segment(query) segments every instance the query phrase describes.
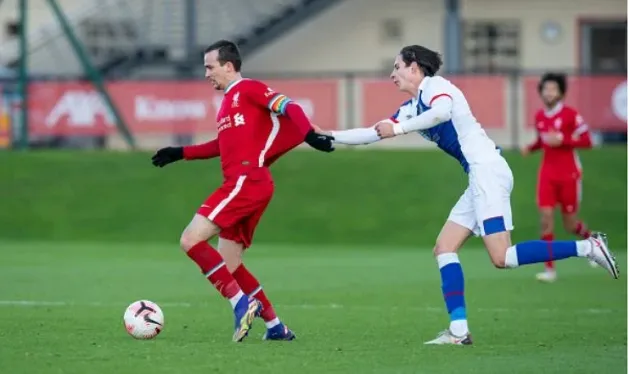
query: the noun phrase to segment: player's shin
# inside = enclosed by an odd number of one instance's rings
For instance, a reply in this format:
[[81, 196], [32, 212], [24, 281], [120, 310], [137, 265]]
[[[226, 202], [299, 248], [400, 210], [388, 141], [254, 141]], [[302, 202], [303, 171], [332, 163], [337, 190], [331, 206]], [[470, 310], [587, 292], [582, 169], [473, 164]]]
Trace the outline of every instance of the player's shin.
[[238, 283], [242, 290], [250, 297], [257, 299], [262, 304], [262, 309], [260, 314], [264, 321], [267, 328], [270, 329], [280, 324], [280, 321], [276, 314], [274, 309], [267, 297], [262, 287], [259, 282], [242, 263], [232, 274], [234, 278]]
[[524, 265], [544, 262], [549, 261], [555, 261], [573, 257], [585, 257], [590, 253], [591, 245], [588, 241], [553, 241], [536, 240], [519, 243], [508, 248], [506, 252], [505, 265], [506, 268], [513, 268]]
[[205, 276], [221, 294], [225, 298], [229, 300], [234, 309], [238, 302], [244, 295], [239, 285], [232, 275], [228, 270], [222, 257], [209, 243], [202, 241], [191, 247], [187, 254], [200, 268], [202, 272]]
[[[555, 271], [555, 266], [553, 261], [546, 261], [545, 263], [545, 267], [546, 271], [551, 272]], [[554, 239], [554, 235], [552, 234], [544, 234], [541, 236], [541, 240], [548, 242], [552, 242]]]
[[451, 320], [449, 329], [452, 334], [458, 337], [465, 336], [468, 332], [467, 317], [464, 294], [464, 277], [462, 268], [457, 253], [443, 253], [436, 256], [440, 272], [442, 283], [442, 291], [446, 306]]

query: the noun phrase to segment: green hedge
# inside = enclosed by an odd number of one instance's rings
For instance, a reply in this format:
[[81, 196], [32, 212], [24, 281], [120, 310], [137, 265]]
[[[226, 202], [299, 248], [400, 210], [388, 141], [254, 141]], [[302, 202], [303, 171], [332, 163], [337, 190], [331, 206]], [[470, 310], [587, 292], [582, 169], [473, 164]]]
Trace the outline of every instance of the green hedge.
[[[183, 162], [160, 169], [151, 166], [149, 153], [77, 152], [69, 151], [0, 152], [0, 239], [17, 240], [156, 242], [177, 242], [179, 235], [205, 197], [221, 182], [218, 160]], [[386, 250], [388, 246], [431, 246], [450, 209], [466, 186], [465, 176], [456, 161], [436, 151], [390, 151], [345, 149], [329, 155], [305, 150], [291, 153], [274, 165], [273, 172], [277, 183], [276, 194], [257, 232], [257, 242], [308, 244], [357, 244], [381, 247]], [[592, 227], [607, 231], [615, 248], [625, 250], [627, 219], [627, 172], [626, 149], [612, 147], [582, 153], [585, 174], [582, 216]], [[538, 218], [535, 203], [535, 187], [539, 156], [527, 158], [508, 152], [506, 156], [513, 168], [515, 179], [513, 206], [515, 227], [514, 241], [538, 237]]]

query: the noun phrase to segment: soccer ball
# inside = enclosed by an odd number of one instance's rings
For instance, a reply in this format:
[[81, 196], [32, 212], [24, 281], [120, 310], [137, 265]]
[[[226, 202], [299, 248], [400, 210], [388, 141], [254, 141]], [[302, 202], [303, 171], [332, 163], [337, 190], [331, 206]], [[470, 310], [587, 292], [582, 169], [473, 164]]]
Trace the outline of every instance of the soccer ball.
[[148, 300], [140, 300], [134, 302], [128, 306], [124, 314], [124, 322], [126, 330], [133, 338], [146, 340], [154, 338], [161, 332], [164, 326], [164, 316], [162, 311], [158, 305]]

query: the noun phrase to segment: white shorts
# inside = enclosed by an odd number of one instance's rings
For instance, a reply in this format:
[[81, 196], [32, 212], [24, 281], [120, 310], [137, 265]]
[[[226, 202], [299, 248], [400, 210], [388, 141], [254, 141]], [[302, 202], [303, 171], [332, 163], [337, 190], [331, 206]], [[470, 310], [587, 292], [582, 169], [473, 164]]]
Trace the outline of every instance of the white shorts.
[[475, 236], [484, 236], [500, 232], [513, 230], [512, 214], [510, 201], [510, 197], [513, 187], [513, 174], [507, 162], [502, 157], [496, 161], [480, 165], [471, 166], [469, 174], [469, 185], [451, 211], [449, 215], [448, 220], [470, 229]]

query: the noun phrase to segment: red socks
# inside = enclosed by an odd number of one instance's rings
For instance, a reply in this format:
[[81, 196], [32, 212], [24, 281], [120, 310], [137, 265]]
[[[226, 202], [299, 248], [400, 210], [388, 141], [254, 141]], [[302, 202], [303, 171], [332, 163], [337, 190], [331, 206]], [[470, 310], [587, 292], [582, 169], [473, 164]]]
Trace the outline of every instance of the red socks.
[[585, 224], [581, 221], [580, 220], [577, 224], [574, 234], [578, 236], [583, 239], [587, 239], [591, 236], [591, 232], [590, 231]]
[[230, 299], [236, 296], [241, 290], [237, 282], [228, 270], [222, 257], [208, 242], [199, 242], [186, 253], [200, 268], [206, 277], [220, 293], [225, 299]]
[[[552, 271], [555, 269], [555, 265], [553, 261], [549, 261], [545, 262], [545, 269], [551, 271]], [[554, 235], [552, 234], [541, 235], [541, 240], [550, 242], [554, 240]]]
[[242, 263], [232, 274], [233, 278], [237, 281], [239, 285], [245, 294], [258, 300], [262, 305], [261, 316], [265, 322], [270, 322], [277, 318], [276, 314], [270, 302], [267, 298], [259, 282]]

